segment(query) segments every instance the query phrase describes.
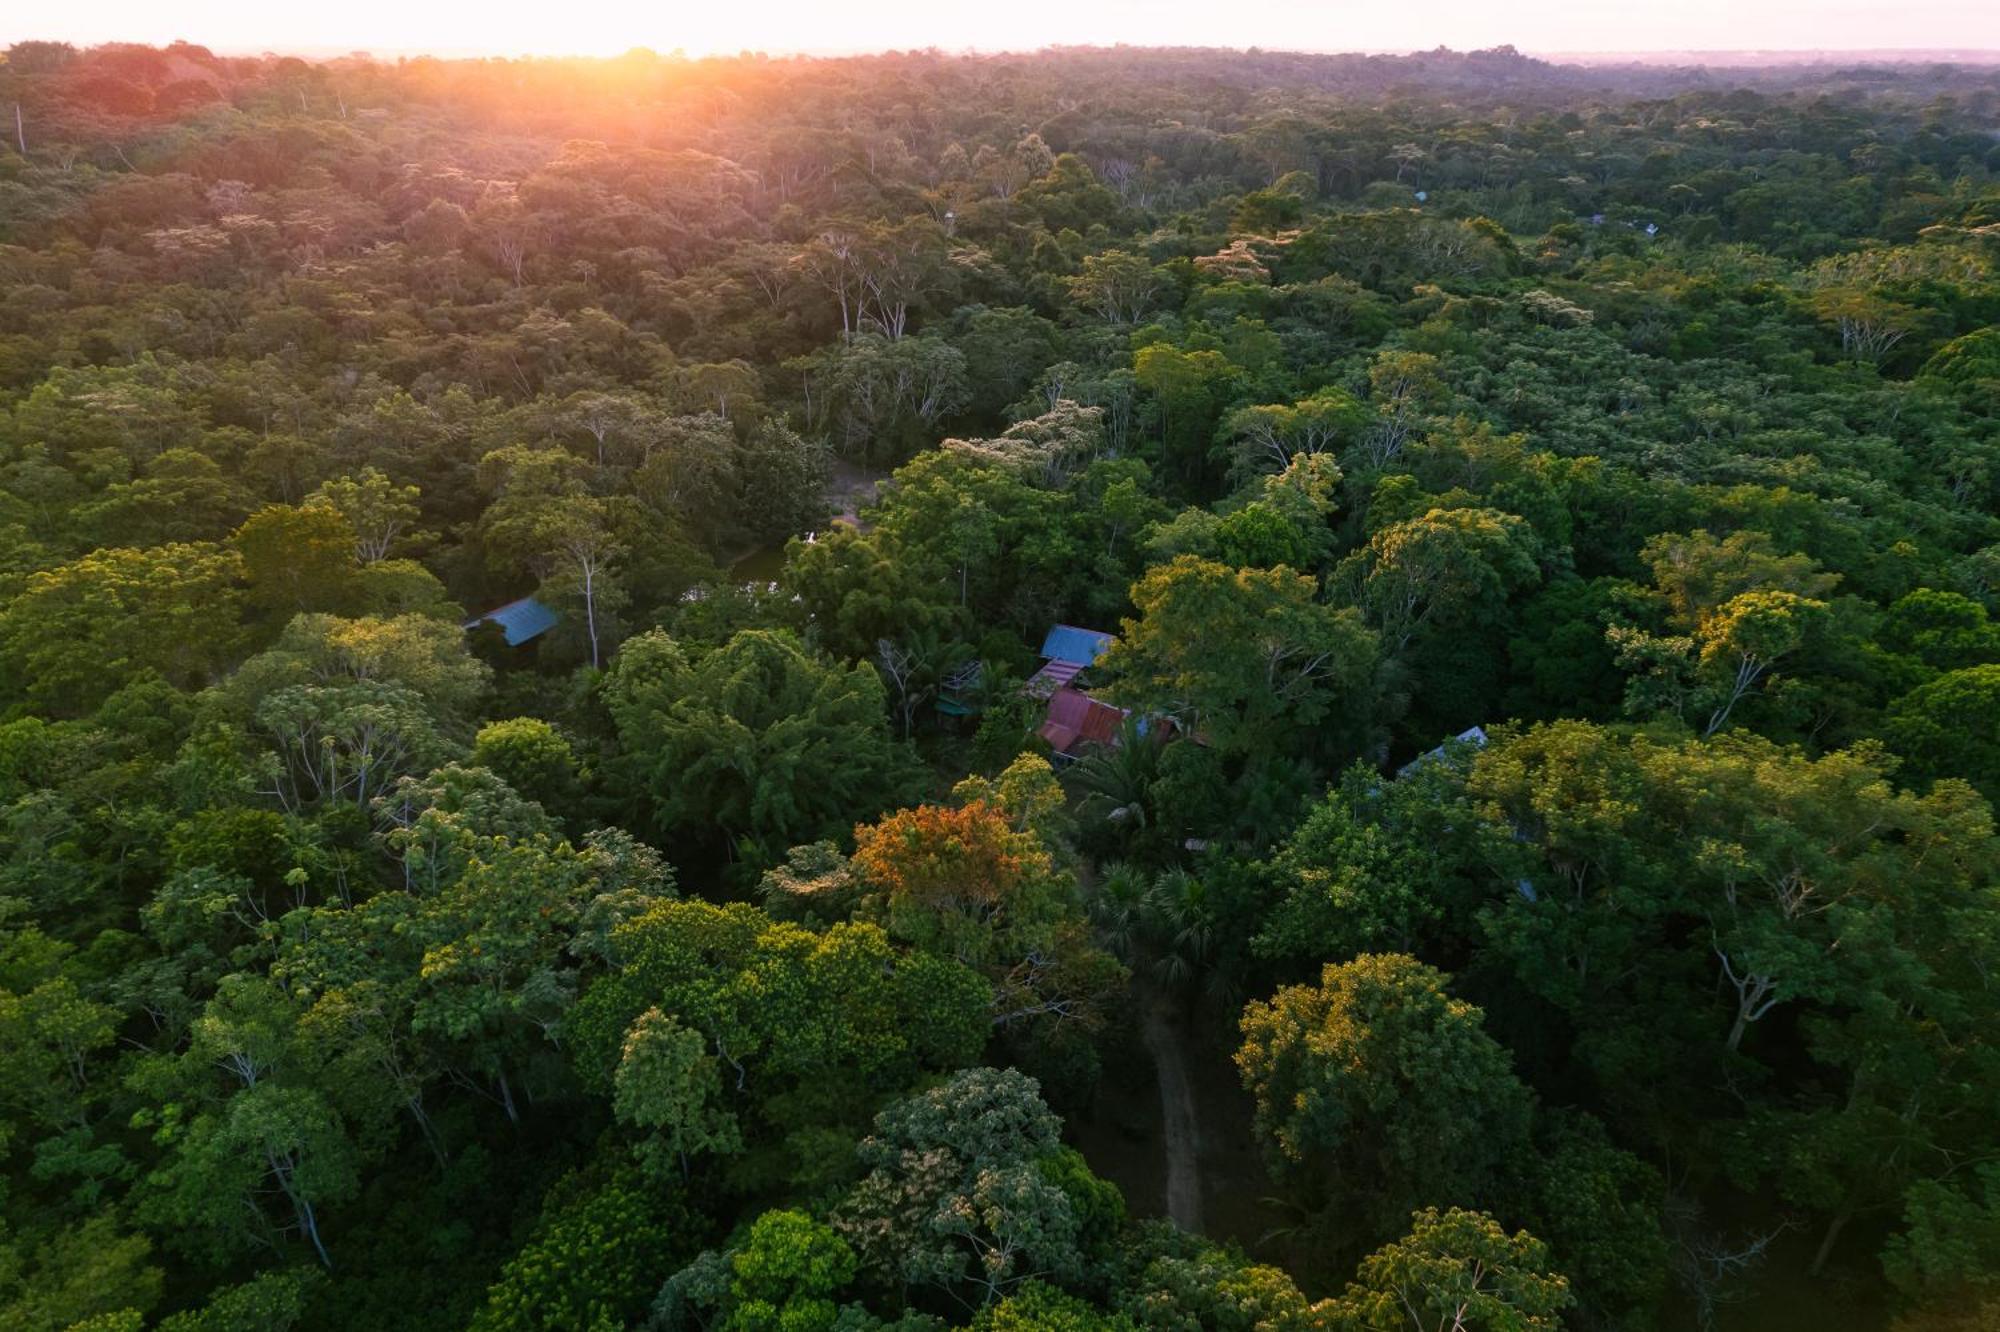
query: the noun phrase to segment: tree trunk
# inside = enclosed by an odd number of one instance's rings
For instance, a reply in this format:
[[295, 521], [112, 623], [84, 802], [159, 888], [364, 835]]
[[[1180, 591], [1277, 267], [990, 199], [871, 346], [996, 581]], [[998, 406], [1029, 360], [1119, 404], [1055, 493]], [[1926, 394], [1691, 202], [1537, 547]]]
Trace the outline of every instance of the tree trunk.
[[1714, 735], [1727, 721], [1735, 705], [1763, 673], [1763, 666], [1753, 658], [1745, 657], [1740, 663], [1730, 696], [1711, 716], [1703, 732], [1704, 739]]
[[422, 1103], [421, 1093], [412, 1093], [406, 1100], [406, 1107], [418, 1125], [423, 1138], [432, 1153], [441, 1172], [448, 1168], [448, 1161], [434, 1124]]
[[1832, 1252], [1845, 1226], [1853, 1216], [1853, 1209], [1851, 1204], [1842, 1207], [1831, 1220], [1809, 1268], [1809, 1275], [1816, 1277], [1820, 1275]]
[[314, 1247], [322, 1264], [330, 1270], [333, 1266], [318, 1229], [316, 1214], [311, 1202], [298, 1192], [294, 1183], [295, 1166], [289, 1154], [282, 1158], [276, 1153], [267, 1149], [266, 1159], [283, 1192], [293, 1205], [297, 1222]]
[[503, 1069], [497, 1075], [497, 1088], [500, 1093], [502, 1106], [511, 1124], [518, 1126], [521, 1119], [513, 1097], [510, 1083]]
[[329, 1271], [334, 1267], [318, 1230], [315, 1212], [311, 1203], [303, 1199], [295, 1199], [299, 1218], [302, 1227], [306, 1232], [322, 1263]]

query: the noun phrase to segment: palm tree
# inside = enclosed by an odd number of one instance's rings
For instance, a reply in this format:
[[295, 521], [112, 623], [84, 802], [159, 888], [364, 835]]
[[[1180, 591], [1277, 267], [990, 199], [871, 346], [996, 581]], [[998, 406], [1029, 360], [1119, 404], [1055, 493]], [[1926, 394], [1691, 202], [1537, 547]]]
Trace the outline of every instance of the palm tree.
[[1111, 748], [1096, 748], [1070, 769], [1070, 784], [1083, 795], [1078, 811], [1086, 817], [1098, 817], [1131, 831], [1149, 827], [1153, 818], [1150, 802], [1151, 789], [1159, 775], [1160, 745], [1136, 716], [1125, 717], [1117, 739]]
[[1087, 909], [1098, 936], [1107, 948], [1123, 962], [1130, 963], [1144, 927], [1146, 897], [1152, 885], [1147, 871], [1129, 862], [1120, 861], [1105, 865], [1090, 892]]
[[1107, 864], [1092, 891], [1088, 908], [1101, 942], [1122, 961], [1150, 975], [1163, 991], [1191, 998], [1197, 982], [1206, 985], [1212, 993], [1223, 993], [1229, 981], [1214, 970], [1222, 930], [1209, 893], [1201, 877], [1178, 867], [1154, 874], [1127, 861]]
[[1175, 868], [1159, 873], [1143, 898], [1143, 918], [1154, 955], [1154, 973], [1168, 989], [1183, 990], [1205, 973], [1213, 959], [1216, 941], [1216, 923], [1209, 909], [1204, 881], [1185, 869]]

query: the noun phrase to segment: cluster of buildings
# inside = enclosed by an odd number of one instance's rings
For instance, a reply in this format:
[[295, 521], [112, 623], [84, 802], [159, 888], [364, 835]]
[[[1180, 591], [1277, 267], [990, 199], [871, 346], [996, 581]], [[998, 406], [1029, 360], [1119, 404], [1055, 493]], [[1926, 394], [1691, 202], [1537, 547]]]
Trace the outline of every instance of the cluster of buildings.
[[[1023, 686], [1025, 694], [1046, 701], [1046, 715], [1037, 732], [1057, 756], [1073, 759], [1085, 744], [1116, 745], [1129, 711], [1092, 696], [1076, 683], [1078, 676], [1102, 657], [1116, 640], [1110, 633], [1058, 623], [1049, 630], [1039, 652], [1044, 664]], [[463, 628], [469, 632], [489, 623], [498, 628], [508, 647], [519, 647], [536, 639], [555, 626], [559, 617], [554, 610], [531, 596], [515, 600], [464, 622]], [[972, 660], [942, 680], [936, 703], [939, 712], [949, 716], [968, 716], [979, 712], [977, 697], [983, 674], [981, 663]]]
[[1109, 633], [1060, 624], [1050, 628], [1040, 652], [1045, 664], [1023, 686], [1030, 696], [1047, 699], [1047, 715], [1037, 732], [1057, 756], [1074, 757], [1078, 748], [1085, 743], [1115, 745], [1129, 710], [1112, 706], [1076, 687], [1076, 677], [1108, 651], [1115, 639]]

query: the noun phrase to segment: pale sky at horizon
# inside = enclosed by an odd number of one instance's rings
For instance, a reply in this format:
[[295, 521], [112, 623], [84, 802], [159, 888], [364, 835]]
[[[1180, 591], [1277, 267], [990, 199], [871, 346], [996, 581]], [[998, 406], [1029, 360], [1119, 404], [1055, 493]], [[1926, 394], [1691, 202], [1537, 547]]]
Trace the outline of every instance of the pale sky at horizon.
[[607, 0], [570, 0], [538, 5], [469, 3], [464, 0], [344, 0], [336, 4], [273, 4], [268, 0], [87, 0], [64, 8], [20, 4], [0, 18], [0, 45], [32, 37], [77, 42], [188, 40], [230, 54], [272, 51], [324, 54], [366, 49], [381, 54], [614, 54], [638, 46], [697, 55], [740, 51], [839, 53], [936, 46], [948, 50], [1030, 50], [1052, 44], [1199, 45], [1318, 51], [1410, 51], [1445, 45], [1464, 50], [1510, 43], [1531, 53], [1685, 51], [2000, 50], [2000, 0], [1652, 0], [1579, 3], [1574, 0], [1404, 0], [1292, 0], [1000, 0], [898, 0], [842, 5], [824, 0], [668, 1], [644, 6]]

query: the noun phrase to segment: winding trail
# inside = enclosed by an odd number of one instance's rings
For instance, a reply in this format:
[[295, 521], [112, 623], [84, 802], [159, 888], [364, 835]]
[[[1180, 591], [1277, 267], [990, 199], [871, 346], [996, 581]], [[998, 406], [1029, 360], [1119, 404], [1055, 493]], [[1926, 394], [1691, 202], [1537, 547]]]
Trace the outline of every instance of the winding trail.
[[1168, 1015], [1157, 997], [1146, 1005], [1141, 1036], [1155, 1064], [1163, 1113], [1163, 1134], [1166, 1158], [1166, 1201], [1169, 1218], [1182, 1230], [1191, 1234], [1202, 1233], [1202, 1193], [1199, 1169], [1200, 1145], [1199, 1122], [1178, 1026]]

